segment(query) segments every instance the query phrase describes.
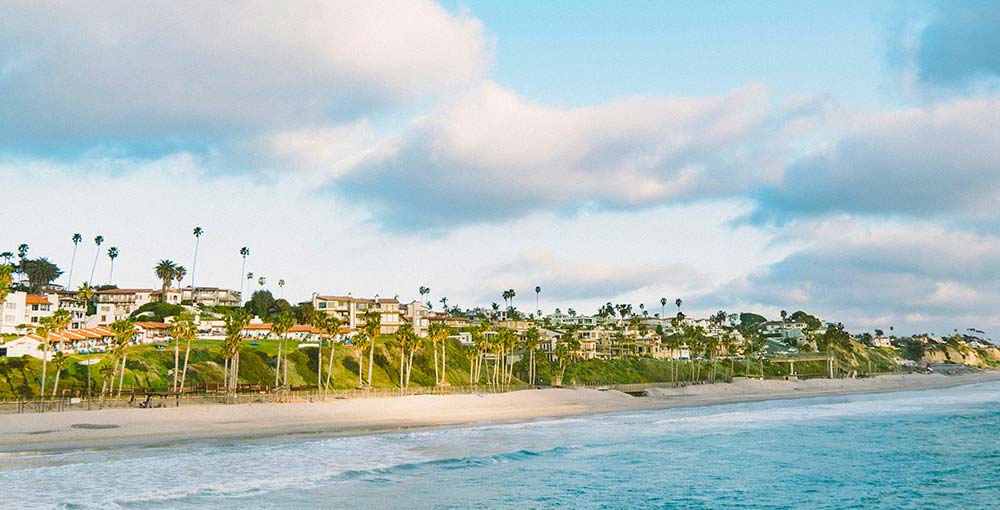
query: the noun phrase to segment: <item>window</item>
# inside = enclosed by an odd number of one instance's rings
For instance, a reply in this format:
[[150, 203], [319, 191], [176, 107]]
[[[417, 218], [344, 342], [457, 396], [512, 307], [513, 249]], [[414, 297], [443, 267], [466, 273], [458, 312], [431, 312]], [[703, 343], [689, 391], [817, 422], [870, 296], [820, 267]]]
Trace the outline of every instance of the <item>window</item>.
[[327, 303], [324, 301], [320, 301], [318, 304], [318, 308], [321, 309], [326, 309], [327, 307]]

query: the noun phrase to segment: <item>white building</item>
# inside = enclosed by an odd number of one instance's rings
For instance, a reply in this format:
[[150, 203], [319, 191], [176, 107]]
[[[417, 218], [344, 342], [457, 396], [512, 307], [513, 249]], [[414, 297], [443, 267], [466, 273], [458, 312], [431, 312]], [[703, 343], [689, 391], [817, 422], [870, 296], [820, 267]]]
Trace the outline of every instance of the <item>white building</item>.
[[415, 300], [410, 303], [401, 305], [401, 312], [402, 320], [406, 323], [410, 323], [413, 327], [414, 331], [418, 336], [423, 337], [427, 336], [430, 323], [429, 314], [430, 311], [425, 304]]
[[362, 329], [365, 323], [363, 315], [372, 309], [381, 313], [381, 321], [380, 334], [385, 335], [394, 334], [402, 323], [399, 300], [395, 298], [381, 298], [377, 295], [372, 299], [351, 297], [350, 293], [346, 296], [322, 296], [314, 293], [312, 304], [315, 312], [324, 313], [335, 316], [343, 321], [343, 325], [355, 330]]
[[[190, 286], [180, 290], [179, 296], [179, 300], [188, 303], [195, 303], [205, 306], [240, 306], [240, 300], [239, 293], [236, 291], [214, 287], [196, 287], [193, 291]], [[193, 298], [196, 298], [196, 302]]]
[[110, 324], [117, 320], [125, 320], [135, 311], [142, 306], [153, 301], [153, 293], [158, 292], [151, 289], [110, 289], [95, 292], [96, 312], [96, 324], [101, 326]]
[[60, 307], [69, 309], [73, 322], [70, 327], [78, 326], [83, 318], [83, 308], [75, 298], [62, 298], [59, 294], [53, 293], [44, 295], [30, 294], [20, 291], [10, 293], [0, 307], [0, 334], [15, 334], [29, 332], [39, 325], [42, 318], [53, 315]]

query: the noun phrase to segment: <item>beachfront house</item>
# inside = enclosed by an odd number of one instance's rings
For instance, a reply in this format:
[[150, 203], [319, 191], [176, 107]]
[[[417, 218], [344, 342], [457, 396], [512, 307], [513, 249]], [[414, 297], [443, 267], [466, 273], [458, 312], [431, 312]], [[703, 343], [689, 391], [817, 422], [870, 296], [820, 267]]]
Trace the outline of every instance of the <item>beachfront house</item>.
[[402, 323], [401, 317], [400, 304], [397, 298], [382, 298], [377, 295], [373, 298], [356, 298], [349, 293], [345, 296], [313, 294], [312, 304], [314, 311], [338, 317], [345, 326], [353, 330], [361, 330], [364, 326], [364, 314], [372, 310], [379, 312], [381, 316], [380, 330], [379, 334], [386, 335], [394, 334]]

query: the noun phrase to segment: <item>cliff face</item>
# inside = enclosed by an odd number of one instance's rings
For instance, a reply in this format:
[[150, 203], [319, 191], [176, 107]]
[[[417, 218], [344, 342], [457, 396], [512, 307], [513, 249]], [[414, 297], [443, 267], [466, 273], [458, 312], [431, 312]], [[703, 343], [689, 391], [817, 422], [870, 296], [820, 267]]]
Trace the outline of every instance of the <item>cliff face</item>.
[[965, 365], [978, 367], [993, 366], [1000, 362], [1000, 348], [996, 347], [992, 347], [985, 349], [977, 349], [965, 346], [940, 345], [933, 347], [928, 347], [921, 361], [924, 363], [960, 363]]

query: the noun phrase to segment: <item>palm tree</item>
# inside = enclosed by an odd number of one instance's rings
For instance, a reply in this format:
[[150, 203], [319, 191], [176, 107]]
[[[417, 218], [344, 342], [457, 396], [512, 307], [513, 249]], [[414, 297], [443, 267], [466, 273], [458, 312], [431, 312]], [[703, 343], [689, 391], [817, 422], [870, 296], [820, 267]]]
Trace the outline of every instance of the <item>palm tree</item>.
[[447, 306], [448, 298], [446, 297], [442, 297], [439, 301], [442, 305], [442, 309], [446, 314], [448, 311]]
[[541, 315], [541, 311], [539, 305], [539, 299], [541, 290], [542, 290], [540, 286], [536, 286], [535, 288], [536, 298], [536, 314]]
[[667, 302], [667, 300], [665, 297], [661, 297], [660, 301], [661, 307], [661, 318], [665, 317], [665, 306]]
[[325, 335], [321, 333], [318, 345], [317, 374], [317, 389], [319, 390], [322, 386], [323, 349], [322, 351], [324, 336], [329, 336], [329, 318], [330, 316], [325, 313], [317, 313], [312, 316], [311, 321], [314, 328], [325, 331]]
[[58, 393], [58, 389], [61, 373], [65, 368], [68, 362], [68, 358], [61, 350], [54, 353], [52, 361], [53, 367], [56, 372], [56, 374], [52, 393], [52, 397], [55, 398]]
[[117, 372], [119, 358], [122, 358], [128, 345], [135, 336], [135, 323], [131, 320], [119, 320], [112, 323], [109, 327], [115, 338], [108, 355], [105, 359], [108, 363], [104, 364], [100, 370], [103, 376], [103, 380], [102, 389], [99, 402], [102, 407], [105, 396], [109, 389], [108, 384], [110, 379], [111, 385], [111, 391], [113, 391], [114, 377]]
[[96, 265], [99, 257], [100, 251], [100, 247], [103, 243], [104, 239], [102, 235], [98, 235], [93, 239], [97, 247], [97, 251], [95, 253], [95, 257], [90, 276], [87, 282], [92, 282], [94, 273], [96, 269]]
[[42, 338], [42, 344], [40, 347], [43, 353], [42, 362], [42, 374], [39, 397], [44, 399], [45, 391], [46, 374], [48, 358], [48, 350], [50, 343], [50, 334], [52, 331], [52, 316], [39, 318], [39, 326], [34, 328], [34, 333], [38, 336]]
[[178, 291], [182, 287], [180, 286], [181, 282], [186, 275], [187, 274], [185, 266], [177, 266], [175, 269], [175, 274], [174, 276], [177, 283]]
[[251, 287], [254, 277], [254, 273], [252, 272], [248, 272], [246, 276], [247, 282], [247, 292], [250, 293]]
[[240, 287], [241, 305], [244, 300], [243, 296], [243, 283], [242, 279], [245, 272], [246, 259], [249, 255], [250, 251], [248, 247], [245, 246], [240, 249], [240, 254], [242, 258], [241, 278]]
[[258, 278], [258, 283], [260, 287], [261, 290], [263, 290], [264, 286], [266, 283], [266, 277], [262, 276]]
[[329, 389], [331, 382], [334, 357], [335, 342], [340, 333], [340, 329], [343, 323], [343, 320], [336, 316], [330, 315], [327, 320], [327, 330], [331, 340], [331, 350], [328, 362], [326, 381], [324, 388]]
[[186, 380], [186, 375], [189, 359], [192, 341], [196, 337], [197, 331], [191, 317], [186, 314], [182, 314], [171, 326], [171, 333], [177, 345], [182, 341], [186, 342], [185, 354], [182, 368], [179, 387], [177, 389], [178, 393], [183, 393]]
[[4, 264], [6, 265], [10, 265], [10, 262], [14, 255], [13, 253], [9, 251], [5, 251], [5, 252], [0, 253], [0, 258], [4, 259]]
[[154, 273], [157, 278], [161, 280], [162, 285], [161, 289], [164, 302], [166, 301], [166, 293], [176, 275], [177, 266], [174, 262], [163, 258], [154, 268]]
[[373, 342], [367, 335], [365, 331], [359, 331], [352, 339], [353, 344], [358, 358], [358, 370], [359, 382], [358, 387], [360, 388], [364, 387], [363, 374], [363, 363], [362, 361], [364, 352], [368, 349], [368, 345]]
[[[449, 330], [448, 326], [442, 323], [435, 323], [430, 325], [428, 332], [432, 345], [435, 376], [435, 381], [436, 385], [441, 385], [445, 378], [444, 375], [445, 369], [444, 360], [440, 360], [440, 369], [439, 366], [438, 345], [440, 341], [442, 344], [449, 334]], [[442, 349], [442, 356], [444, 353], [444, 349]]]
[[279, 298], [283, 297], [283, 288], [285, 284], [286, 283], [284, 279], [279, 279], [277, 283], [279, 287]]
[[682, 300], [681, 298], [677, 298], [675, 301], [675, 305], [677, 306], [678, 310], [678, 314], [680, 314], [680, 309], [682, 304]]
[[406, 368], [406, 355], [409, 339], [409, 337], [414, 336], [413, 328], [411, 324], [402, 324], [394, 335], [396, 340], [399, 345], [399, 385], [400, 389], [404, 389], [404, 383]]
[[191, 305], [197, 305], [197, 291], [195, 285], [196, 268], [200, 239], [204, 232], [204, 231], [200, 226], [196, 226], [193, 230], [193, 234], [196, 239], [193, 261], [192, 260], [191, 287], [192, 288], [191, 301]]
[[274, 387], [279, 386], [279, 381], [282, 365], [283, 354], [287, 357], [285, 350], [285, 346], [286, 340], [285, 336], [289, 330], [295, 323], [295, 315], [290, 311], [286, 311], [279, 314], [272, 322], [271, 332], [278, 338], [278, 350], [276, 358], [275, 377]]
[[18, 280], [19, 285], [22, 282], [25, 263], [29, 250], [29, 244], [23, 243], [18, 246], [17, 250], [17, 254], [19, 259], [19, 269], [15, 269], [19, 273]]
[[535, 385], [536, 371], [535, 352], [539, 344], [540, 338], [539, 330], [534, 326], [525, 331], [525, 347], [529, 352], [529, 381], [531, 385]]
[[430, 290], [428, 287], [424, 286], [420, 286], [419, 289], [419, 293], [421, 297], [421, 301], [426, 301], [425, 296], [429, 294]]
[[381, 328], [381, 313], [376, 310], [368, 310], [363, 316], [365, 323], [363, 328], [367, 335], [371, 340], [369, 348], [368, 379], [367, 378], [368, 387], [371, 387], [372, 383], [374, 355], [374, 351], [376, 340]]
[[110, 259], [110, 264], [109, 281], [108, 279], [109, 286], [113, 281], [113, 276], [114, 264], [115, 260], [119, 255], [119, 249], [116, 247], [110, 247], [107, 253]]
[[[72, 277], [73, 269], [75, 265], [75, 256], [76, 256], [79, 243], [84, 239], [80, 233], [75, 233], [72, 237], [72, 241], [74, 245], [73, 254], [71, 260], [71, 264], [68, 276], [68, 279], [66, 287], [67, 289], [71, 288], [72, 282]], [[3, 254], [5, 258], [9, 258], [11, 252], [6, 252]]]
[[[77, 298], [83, 301], [85, 310], [84, 314], [86, 315], [89, 310], [90, 303], [95, 294], [94, 289], [85, 281], [79, 288], [76, 294]], [[87, 368], [87, 391], [88, 407], [90, 406], [91, 398], [91, 370], [90, 355], [89, 340], [85, 340], [87, 347], [87, 355], [88, 359]]]
[[13, 280], [12, 276], [13, 266], [6, 264], [0, 265], [0, 303], [4, 302], [11, 291], [11, 285], [13, 284]]
[[242, 332], [251, 319], [250, 315], [246, 310], [238, 309], [227, 314], [224, 318], [225, 322], [226, 336], [223, 346], [226, 360], [225, 364], [224, 381], [227, 388], [227, 401], [234, 397], [238, 385], [239, 363], [240, 351], [244, 340]]

